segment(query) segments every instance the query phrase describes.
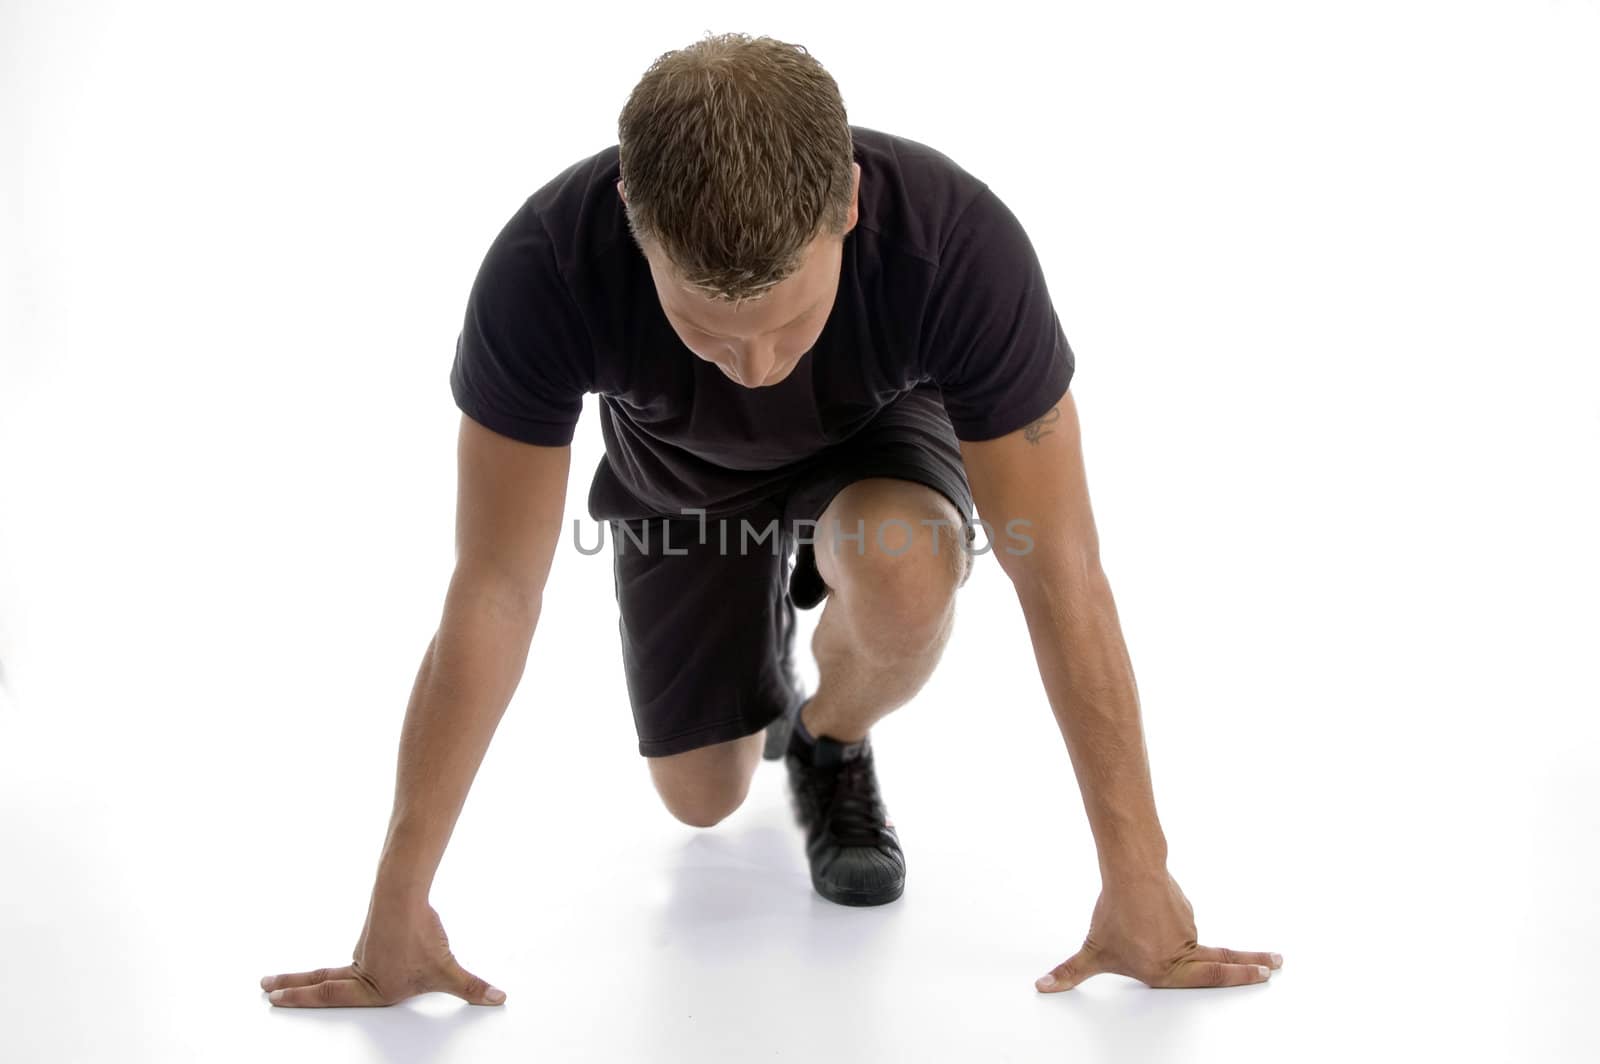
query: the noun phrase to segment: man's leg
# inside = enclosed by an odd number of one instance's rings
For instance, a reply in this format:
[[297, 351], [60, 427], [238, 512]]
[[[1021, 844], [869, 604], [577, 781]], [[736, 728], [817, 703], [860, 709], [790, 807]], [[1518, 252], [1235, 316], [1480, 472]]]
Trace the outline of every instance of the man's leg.
[[963, 548], [961, 517], [947, 497], [924, 484], [898, 478], [874, 477], [853, 482], [839, 492], [825, 509], [815, 531], [815, 563], [830, 591], [811, 644], [819, 666], [819, 688], [804, 706], [800, 717], [807, 731], [846, 743], [863, 739], [876, 721], [910, 700], [930, 676], [953, 630], [956, 592], [970, 573], [971, 557]]
[[953, 629], [954, 597], [970, 570], [972, 500], [957, 441], [937, 389], [918, 387], [898, 397], [835, 450], [819, 457], [784, 502], [785, 522], [815, 521], [809, 543], [800, 543], [788, 595], [800, 610], [827, 603], [811, 644], [819, 665], [819, 689], [801, 706], [784, 751], [792, 805], [806, 836], [806, 854], [814, 887], [825, 899], [844, 905], [882, 905], [903, 895], [907, 862], [877, 783], [870, 727], [922, 689]]
[[874, 722], [911, 698], [928, 678], [953, 628], [954, 596], [969, 570], [956, 508], [942, 492], [913, 480], [881, 475], [856, 480], [839, 490], [823, 511], [815, 533], [814, 563], [826, 589], [826, 604], [812, 643], [820, 666], [819, 689], [802, 707], [786, 753], [791, 795], [799, 821], [806, 831], [806, 851], [814, 888], [826, 899], [845, 905], [881, 905], [903, 894], [907, 863], [877, 785], [874, 756], [867, 733]]
[[623, 666], [641, 753], [647, 760], [652, 780], [667, 810], [684, 823], [710, 828], [742, 805], [762, 756], [766, 726], [777, 716], [793, 713], [800, 695], [786, 666], [794, 625], [794, 606], [786, 600], [786, 573], [779, 547], [781, 509], [765, 502], [732, 519], [726, 537], [716, 521], [702, 527], [697, 517], [660, 517], [612, 522], [613, 557]]

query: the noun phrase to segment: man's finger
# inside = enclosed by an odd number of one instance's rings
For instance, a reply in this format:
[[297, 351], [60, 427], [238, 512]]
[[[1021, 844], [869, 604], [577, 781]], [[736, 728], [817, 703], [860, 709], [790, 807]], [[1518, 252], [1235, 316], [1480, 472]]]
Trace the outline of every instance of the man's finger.
[[1093, 950], [1086, 947], [1036, 981], [1036, 987], [1039, 991], [1049, 993], [1070, 989], [1090, 977], [1101, 972], [1097, 956]]
[[1272, 969], [1280, 968], [1282, 964], [1282, 957], [1276, 953], [1239, 951], [1216, 947], [1198, 946], [1190, 956], [1194, 959], [1229, 963], [1265, 966]]
[[1230, 963], [1213, 960], [1191, 960], [1181, 963], [1164, 981], [1149, 984], [1156, 987], [1185, 988], [1229, 987], [1266, 982], [1270, 969], [1263, 965]]
[[313, 985], [331, 979], [349, 978], [353, 976], [353, 966], [348, 965], [338, 968], [323, 968], [308, 972], [279, 974], [263, 977], [260, 983], [263, 990], [270, 991], [275, 989]]
[[504, 992], [488, 984], [485, 980], [468, 972], [457, 963], [452, 962], [453, 973], [452, 984], [444, 989], [470, 1003], [482, 1005], [499, 1005], [504, 1003], [506, 996]]
[[273, 990], [268, 996], [273, 1005], [285, 1007], [334, 1007], [371, 1006], [384, 1004], [367, 983], [355, 978], [336, 978], [305, 986], [286, 987]]

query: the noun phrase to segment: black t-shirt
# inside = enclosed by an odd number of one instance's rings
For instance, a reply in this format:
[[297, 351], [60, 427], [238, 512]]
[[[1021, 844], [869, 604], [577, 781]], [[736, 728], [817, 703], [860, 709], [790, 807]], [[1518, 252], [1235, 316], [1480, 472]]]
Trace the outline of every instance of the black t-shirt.
[[1074, 371], [1074, 357], [1055, 313], [1035, 251], [1018, 220], [990, 188], [940, 152], [912, 140], [853, 124], [854, 157], [861, 167], [857, 225], [845, 236], [837, 297], [819, 339], [782, 382], [763, 388], [744, 388], [682, 344], [661, 309], [647, 262], [628, 229], [616, 184], [620, 176], [616, 144], [579, 161], [534, 191], [493, 240], [473, 282], [450, 376], [453, 397], [464, 414], [497, 433], [536, 445], [570, 444], [586, 392], [598, 393], [605, 451], [591, 488], [590, 512], [613, 516], [680, 513], [689, 505], [729, 514], [766, 495], [802, 461], [847, 438], [896, 397], [914, 388], [936, 388], [959, 440], [1001, 437], [1043, 415], [1062, 398]]

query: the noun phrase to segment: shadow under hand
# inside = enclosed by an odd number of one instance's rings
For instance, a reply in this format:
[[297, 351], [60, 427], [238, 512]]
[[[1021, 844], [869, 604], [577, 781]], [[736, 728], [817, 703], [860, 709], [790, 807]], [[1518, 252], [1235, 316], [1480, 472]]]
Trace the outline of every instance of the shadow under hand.
[[272, 1015], [293, 1022], [322, 1024], [334, 1028], [354, 1028], [371, 1041], [374, 1052], [370, 1059], [403, 1064], [421, 1064], [444, 1059], [447, 1046], [459, 1034], [471, 1026], [492, 1020], [512, 1005], [490, 1006], [472, 1005], [450, 994], [434, 991], [385, 1008], [269, 1008]]
[[1094, 1044], [1093, 1060], [1115, 1064], [1150, 1064], [1164, 1060], [1185, 1061], [1194, 1059], [1198, 1025], [1215, 1021], [1228, 1009], [1230, 1000], [1237, 1006], [1247, 1006], [1270, 986], [1270, 982], [1246, 987], [1207, 989], [1152, 989], [1131, 978], [1103, 973], [1068, 991], [1043, 995], [1043, 1004], [1062, 1008], [1065, 1021]]

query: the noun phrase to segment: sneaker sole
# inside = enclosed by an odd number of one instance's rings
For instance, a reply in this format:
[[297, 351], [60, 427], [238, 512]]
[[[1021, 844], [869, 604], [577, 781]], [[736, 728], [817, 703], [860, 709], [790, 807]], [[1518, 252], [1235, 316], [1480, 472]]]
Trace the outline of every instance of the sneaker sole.
[[904, 880], [887, 889], [871, 893], [859, 892], [843, 892], [835, 890], [813, 877], [812, 882], [817, 893], [828, 901], [847, 906], [876, 906], [895, 901], [902, 896], [904, 888]]

